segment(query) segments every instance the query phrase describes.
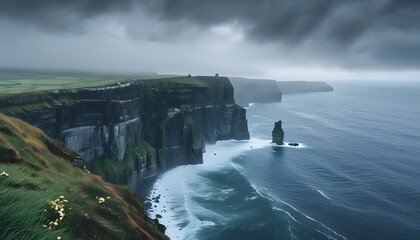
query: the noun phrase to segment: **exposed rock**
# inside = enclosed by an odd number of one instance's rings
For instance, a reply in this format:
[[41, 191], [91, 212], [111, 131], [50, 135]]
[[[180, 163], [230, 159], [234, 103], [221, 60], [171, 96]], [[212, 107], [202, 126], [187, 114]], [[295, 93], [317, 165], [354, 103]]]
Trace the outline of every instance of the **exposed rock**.
[[299, 146], [299, 143], [288, 143], [289, 146]]
[[282, 128], [282, 121], [278, 121], [277, 123], [276, 121], [272, 132], [272, 142], [277, 144], [278, 145], [282, 145], [284, 144], [283, 139], [284, 141], [284, 132]]
[[157, 228], [157, 230], [163, 234], [165, 234], [166, 229], [167, 229], [165, 225], [159, 223], [159, 220], [156, 218], [153, 220]]
[[[0, 111], [20, 118], [38, 127], [74, 151], [74, 153], [65, 153], [62, 157], [83, 169], [85, 160], [88, 169], [103, 177], [106, 181], [119, 184], [129, 185], [136, 191], [144, 179], [155, 176], [159, 171], [185, 164], [200, 164], [203, 160], [202, 154], [207, 143], [212, 144], [219, 140], [234, 139], [249, 139], [245, 109], [235, 104], [233, 96], [233, 88], [228, 78], [224, 77], [185, 77], [176, 78], [131, 81], [105, 87], [52, 91], [23, 94], [0, 98]], [[51, 142], [47, 144], [53, 152], [57, 145]]]
[[147, 201], [143, 204], [145, 204], [145, 208], [148, 209], [150, 209], [152, 207], [152, 203], [148, 201]]

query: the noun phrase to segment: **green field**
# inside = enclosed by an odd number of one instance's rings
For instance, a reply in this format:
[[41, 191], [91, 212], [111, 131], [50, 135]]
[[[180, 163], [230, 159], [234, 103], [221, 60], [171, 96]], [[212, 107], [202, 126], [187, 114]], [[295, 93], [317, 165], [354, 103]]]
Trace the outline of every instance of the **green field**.
[[172, 77], [169, 75], [147, 74], [129, 75], [107, 75], [84, 73], [67, 73], [39, 72], [17, 71], [12, 71], [0, 70], [0, 96], [11, 95], [31, 92], [60, 89], [70, 89], [92, 87], [97, 87], [109, 85], [129, 80], [144, 79], [151, 79]]

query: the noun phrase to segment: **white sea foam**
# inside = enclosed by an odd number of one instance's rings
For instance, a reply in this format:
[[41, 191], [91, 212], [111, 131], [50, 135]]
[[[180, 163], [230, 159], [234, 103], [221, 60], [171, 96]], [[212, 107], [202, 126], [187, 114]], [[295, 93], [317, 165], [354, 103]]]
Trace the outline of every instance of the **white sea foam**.
[[[206, 146], [206, 153], [204, 153], [204, 163], [201, 165], [196, 165], [180, 166], [174, 169], [168, 171], [159, 178], [154, 185], [149, 198], [153, 198], [160, 196], [159, 203], [152, 202], [152, 207], [149, 211], [149, 215], [154, 218], [156, 214], [160, 214], [162, 218], [158, 220], [167, 227], [166, 234], [173, 239], [196, 239], [195, 235], [202, 227], [214, 225], [214, 221], [205, 220], [198, 218], [201, 216], [209, 216], [216, 221], [222, 222], [227, 220], [223, 214], [212, 211], [196, 203], [191, 197], [198, 197], [205, 199], [211, 199], [213, 198], [211, 189], [207, 189], [206, 185], [202, 184], [200, 173], [215, 171], [221, 171], [232, 166], [232, 159], [246, 152], [270, 146], [269, 141], [260, 139], [252, 139], [247, 141], [239, 141], [233, 140], [217, 142], [215, 145]], [[220, 190], [218, 197], [227, 198], [236, 190], [229, 188]]]
[[319, 193], [325, 198], [331, 201], [331, 198], [326, 195], [325, 193], [318, 189], [316, 191]]
[[[320, 226], [324, 230], [320, 230], [312, 226], [311, 228], [312, 228], [316, 231], [324, 235], [330, 239], [341, 239], [345, 240], [348, 239], [344, 236], [336, 232], [332, 229], [328, 227], [324, 224], [322, 222], [318, 221], [311, 217], [300, 211], [295, 207], [288, 203], [282, 200], [281, 199], [270, 192], [269, 192], [267, 188], [263, 187], [259, 187], [255, 184], [252, 182], [250, 182], [252, 187], [263, 197], [264, 197], [274, 202], [280, 203], [292, 209], [295, 213], [299, 214], [314, 223]], [[285, 213], [294, 221], [300, 224], [307, 226], [309, 226], [309, 225], [297, 220], [293, 215], [293, 214], [289, 212], [284, 209], [277, 207], [273, 207], [273, 209], [281, 211]], [[336, 237], [331, 236], [330, 234], [336, 235], [334, 236]]]
[[[159, 221], [167, 227], [166, 234], [173, 239], [196, 239], [195, 234], [203, 227], [215, 225], [216, 223], [207, 219], [200, 219], [200, 216], [211, 216], [211, 219], [220, 222], [228, 220], [222, 213], [218, 213], [204, 207], [192, 200], [193, 196], [205, 199], [213, 199], [211, 188], [206, 190], [207, 185], [199, 185], [202, 182], [200, 173], [212, 171], [221, 171], [225, 168], [232, 166], [239, 172], [246, 177], [245, 170], [238, 164], [231, 161], [234, 158], [249, 151], [267, 147], [271, 145], [270, 141], [259, 139], [253, 139], [248, 141], [223, 141], [211, 146], [207, 146], [206, 152], [204, 155], [204, 164], [198, 165], [181, 166], [167, 172], [154, 184], [152, 193], [150, 199], [160, 195], [159, 203], [152, 203], [153, 207], [148, 213], [153, 217], [159, 213], [162, 217]], [[297, 223], [308, 226], [297, 219], [294, 215], [299, 214], [318, 226], [321, 230], [311, 227], [315, 230], [331, 239], [347, 239], [323, 224], [300, 211], [293, 206], [287, 203], [270, 193], [266, 188], [258, 186], [251, 182], [251, 185], [260, 196], [267, 198], [272, 201], [281, 203], [292, 209], [294, 213], [291, 213], [283, 209], [275, 207], [274, 209], [281, 211], [288, 215], [291, 220]], [[228, 188], [218, 192], [220, 198], [225, 198], [232, 194], [236, 189]], [[245, 199], [245, 201], [255, 200], [259, 196], [253, 196]], [[329, 199], [321, 190], [317, 190], [320, 194]], [[295, 238], [291, 229], [289, 229], [291, 238]], [[302, 148], [306, 146], [300, 143], [298, 148]]]
[[[282, 145], [278, 145], [274, 143], [271, 144], [276, 147], [287, 148], [299, 148], [297, 149], [303, 148], [307, 148], [307, 145], [302, 143], [296, 142], [284, 142], [284, 144]], [[298, 146], [290, 146], [289, 143], [298, 143]]]
[[247, 197], [243, 200], [248, 201], [254, 200], [258, 198], [258, 196], [255, 196], [251, 197]]

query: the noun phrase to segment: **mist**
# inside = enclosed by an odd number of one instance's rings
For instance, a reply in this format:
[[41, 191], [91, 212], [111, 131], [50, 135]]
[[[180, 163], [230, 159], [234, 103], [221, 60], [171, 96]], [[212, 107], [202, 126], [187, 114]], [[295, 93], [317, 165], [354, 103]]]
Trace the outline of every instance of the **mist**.
[[420, 4], [416, 1], [379, 1], [375, 0], [344, 2], [321, 0], [308, 2], [298, 1], [251, 0], [243, 1], [164, 1], [133, 0], [119, 1], [56, 1], [47, 0], [35, 2], [6, 0], [0, 2], [0, 68], [60, 70], [124, 73], [152, 72], [176, 74], [211, 75], [217, 72], [223, 75], [286, 80], [307, 80], [312, 77], [318, 80], [355, 79], [365, 76], [375, 79], [417, 79], [420, 74]]

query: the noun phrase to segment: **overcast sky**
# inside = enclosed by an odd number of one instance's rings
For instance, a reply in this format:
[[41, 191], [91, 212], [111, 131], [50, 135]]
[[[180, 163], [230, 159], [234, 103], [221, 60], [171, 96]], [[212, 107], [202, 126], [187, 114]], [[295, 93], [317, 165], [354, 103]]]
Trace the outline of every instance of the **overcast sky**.
[[149, 71], [182, 74], [213, 74], [218, 72], [223, 75], [281, 79], [318, 77], [375, 75], [382, 76], [419, 76], [420, 68], [420, 0], [414, 0], [130, 0], [0, 0], [0, 68], [23, 68], [121, 72], [131, 73]]

